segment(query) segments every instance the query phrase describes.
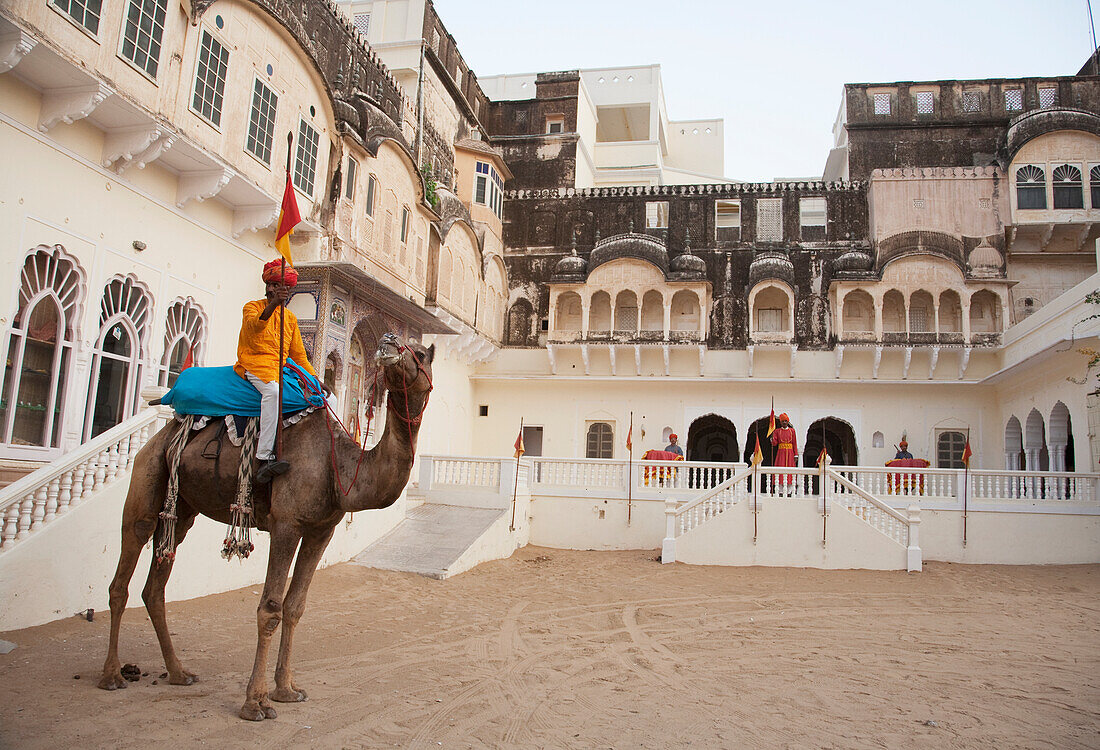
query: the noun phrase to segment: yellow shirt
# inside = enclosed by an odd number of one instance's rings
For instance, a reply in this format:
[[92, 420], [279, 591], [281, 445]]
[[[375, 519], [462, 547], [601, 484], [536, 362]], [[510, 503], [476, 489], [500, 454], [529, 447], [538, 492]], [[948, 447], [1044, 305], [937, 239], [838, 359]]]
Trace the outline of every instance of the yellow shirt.
[[[265, 382], [277, 381], [279, 345], [279, 311], [275, 310], [266, 321], [259, 318], [267, 304], [266, 298], [246, 303], [243, 308], [241, 328], [238, 345], [238, 360], [233, 370], [243, 377], [247, 371]], [[284, 321], [284, 350], [289, 358], [317, 377], [305, 351], [296, 316], [287, 308]]]

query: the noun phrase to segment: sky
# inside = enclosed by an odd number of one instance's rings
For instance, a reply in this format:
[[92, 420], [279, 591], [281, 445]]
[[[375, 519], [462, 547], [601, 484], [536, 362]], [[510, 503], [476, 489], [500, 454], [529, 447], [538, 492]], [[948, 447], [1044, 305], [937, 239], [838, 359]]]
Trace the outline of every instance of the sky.
[[[433, 0], [436, 9], [470, 68], [479, 76], [649, 64], [660, 64], [669, 119], [676, 120], [717, 117], [725, 120], [725, 176], [748, 181], [821, 176], [831, 141], [844, 83], [1067, 75], [1076, 74], [1093, 49], [1087, 0], [927, 0], [905, 3], [894, 0], [840, 0], [809, 2], [798, 0], [553, 0]], [[1100, 1], [1092, 11], [1100, 15]]]

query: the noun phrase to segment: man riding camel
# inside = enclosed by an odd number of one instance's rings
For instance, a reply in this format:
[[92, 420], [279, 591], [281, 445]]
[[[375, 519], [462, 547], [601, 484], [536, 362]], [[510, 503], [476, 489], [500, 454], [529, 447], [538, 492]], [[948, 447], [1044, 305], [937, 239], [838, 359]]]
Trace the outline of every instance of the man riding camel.
[[[278, 421], [280, 341], [279, 318], [274, 312], [289, 299], [291, 289], [297, 284], [298, 274], [292, 267], [286, 265], [284, 278], [280, 259], [265, 264], [262, 277], [267, 286], [265, 299], [250, 301], [244, 305], [238, 345], [238, 360], [234, 367], [235, 372], [249, 381], [261, 393], [260, 424], [256, 456], [260, 463], [256, 476], [257, 483], [269, 483], [273, 478], [286, 472], [290, 467], [288, 462], [276, 459], [274, 448]], [[288, 308], [284, 313], [283, 336], [285, 355], [316, 378], [316, 373], [309, 361], [301, 336], [296, 316]]]

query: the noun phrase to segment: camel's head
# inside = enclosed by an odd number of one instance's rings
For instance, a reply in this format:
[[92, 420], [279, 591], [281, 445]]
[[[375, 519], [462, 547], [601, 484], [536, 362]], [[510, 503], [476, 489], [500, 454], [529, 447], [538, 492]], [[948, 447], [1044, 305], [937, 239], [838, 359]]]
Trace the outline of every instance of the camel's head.
[[426, 391], [431, 389], [431, 364], [434, 358], [435, 349], [434, 345], [426, 348], [421, 344], [413, 342], [402, 342], [395, 334], [387, 333], [381, 337], [376, 355], [376, 362], [384, 369], [387, 387], [392, 391], [407, 388], [412, 391]]

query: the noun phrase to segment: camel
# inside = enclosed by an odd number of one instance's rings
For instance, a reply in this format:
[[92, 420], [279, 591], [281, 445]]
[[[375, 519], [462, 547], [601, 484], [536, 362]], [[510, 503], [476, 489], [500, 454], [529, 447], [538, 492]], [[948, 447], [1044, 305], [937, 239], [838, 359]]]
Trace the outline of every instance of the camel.
[[[258, 484], [254, 501], [255, 526], [270, 533], [270, 551], [265, 583], [257, 614], [258, 635], [254, 665], [239, 716], [254, 721], [277, 717], [269, 701], [302, 702], [307, 694], [295, 684], [289, 668], [294, 632], [305, 608], [308, 588], [323, 553], [344, 513], [389, 507], [398, 499], [410, 477], [421, 418], [431, 389], [431, 365], [435, 351], [415, 343], [402, 344], [394, 334], [384, 334], [376, 356], [389, 392], [387, 425], [378, 444], [365, 453], [334, 420], [330, 427], [322, 410], [311, 413], [284, 434], [283, 458], [291, 463], [291, 470], [265, 487]], [[142, 549], [154, 534], [166, 494], [168, 479], [167, 448], [179, 425], [169, 423], [136, 455], [122, 519], [122, 546], [118, 566], [110, 588], [111, 625], [109, 647], [98, 687], [109, 690], [127, 687], [119, 669], [118, 638], [130, 581]], [[228, 524], [235, 495], [240, 451], [225, 440], [218, 462], [202, 457], [203, 450], [219, 429], [212, 423], [191, 438], [180, 457], [176, 541], [181, 542], [198, 514]], [[153, 559], [142, 596], [160, 644], [171, 685], [190, 685], [198, 678], [183, 667], [173, 647], [165, 616], [165, 589], [174, 561]], [[266, 675], [269, 644], [281, 622], [282, 632], [275, 673], [275, 690], [269, 694]], [[297, 549], [297, 560], [289, 589], [285, 584]], [[339, 476], [333, 475], [333, 456]]]

